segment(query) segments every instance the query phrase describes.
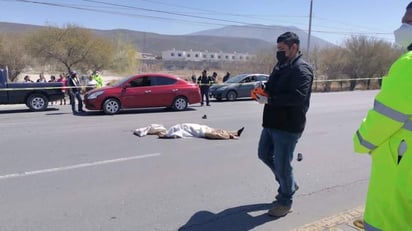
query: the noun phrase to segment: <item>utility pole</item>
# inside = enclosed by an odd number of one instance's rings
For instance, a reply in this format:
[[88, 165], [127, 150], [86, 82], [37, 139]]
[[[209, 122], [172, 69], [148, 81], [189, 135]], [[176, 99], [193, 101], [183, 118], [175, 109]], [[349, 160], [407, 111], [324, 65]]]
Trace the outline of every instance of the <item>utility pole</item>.
[[310, 7], [309, 24], [308, 34], [307, 45], [307, 56], [309, 60], [310, 46], [311, 33], [312, 19], [312, 14], [313, 0], [310, 0]]

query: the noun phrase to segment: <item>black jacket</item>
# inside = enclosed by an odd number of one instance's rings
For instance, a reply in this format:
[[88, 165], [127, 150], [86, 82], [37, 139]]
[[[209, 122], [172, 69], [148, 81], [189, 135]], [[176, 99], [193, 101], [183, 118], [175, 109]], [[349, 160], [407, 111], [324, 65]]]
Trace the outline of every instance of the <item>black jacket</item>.
[[214, 84], [212, 83], [214, 82], [212, 77], [210, 76], [199, 76], [197, 81], [200, 86], [200, 88], [207, 89], [209, 89], [210, 85]]
[[75, 93], [80, 92], [80, 83], [77, 77], [69, 77], [68, 82], [68, 86], [73, 87], [69, 89], [71, 91], [69, 92]]
[[312, 67], [301, 58], [301, 54], [289, 63], [275, 66], [266, 85], [265, 90], [268, 94], [268, 104], [265, 103], [263, 115], [263, 122], [262, 126], [266, 128], [272, 128], [288, 132], [297, 133], [303, 132], [306, 121], [306, 112], [308, 111], [313, 79], [313, 72]]

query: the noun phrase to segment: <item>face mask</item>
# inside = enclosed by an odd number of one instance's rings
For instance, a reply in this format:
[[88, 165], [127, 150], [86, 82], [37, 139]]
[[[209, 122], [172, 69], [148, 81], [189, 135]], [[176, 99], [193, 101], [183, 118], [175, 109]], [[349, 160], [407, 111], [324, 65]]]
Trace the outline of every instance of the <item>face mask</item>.
[[406, 48], [410, 45], [412, 44], [412, 25], [405, 23], [403, 23], [399, 29], [395, 30], [394, 34], [395, 36], [395, 42], [402, 46], [402, 47]]
[[285, 51], [278, 51], [277, 50], [276, 57], [279, 63], [283, 63], [287, 60], [286, 53]]

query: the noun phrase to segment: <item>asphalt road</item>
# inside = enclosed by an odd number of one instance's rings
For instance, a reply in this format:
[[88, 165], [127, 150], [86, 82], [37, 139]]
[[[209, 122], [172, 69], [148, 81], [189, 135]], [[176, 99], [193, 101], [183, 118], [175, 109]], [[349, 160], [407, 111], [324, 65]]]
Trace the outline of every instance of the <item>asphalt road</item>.
[[[295, 198], [294, 211], [285, 217], [275, 220], [266, 214], [276, 193], [277, 185], [271, 172], [257, 157], [257, 145], [261, 127], [262, 106], [251, 100], [232, 102], [211, 102], [211, 107], [192, 106], [189, 111], [175, 112], [159, 109], [127, 111], [110, 117], [94, 111], [82, 116], [72, 116], [69, 106], [52, 106], [51, 110], [33, 113], [28, 111], [24, 105], [0, 105], [0, 231], [57, 231], [97, 231], [155, 231], [182, 230], [186, 231], [215, 230], [288, 230], [337, 213], [363, 205], [368, 181], [370, 158], [366, 155], [355, 154], [352, 149], [352, 137], [361, 120], [372, 105], [376, 91], [360, 91], [354, 92], [313, 94], [306, 130], [295, 151], [303, 153], [303, 161], [294, 163], [295, 174], [300, 186]], [[189, 122], [206, 124], [212, 127], [236, 130], [245, 125], [245, 130], [239, 140], [173, 139], [159, 139], [155, 136], [137, 137], [132, 134], [133, 129], [156, 123], [167, 126]]]

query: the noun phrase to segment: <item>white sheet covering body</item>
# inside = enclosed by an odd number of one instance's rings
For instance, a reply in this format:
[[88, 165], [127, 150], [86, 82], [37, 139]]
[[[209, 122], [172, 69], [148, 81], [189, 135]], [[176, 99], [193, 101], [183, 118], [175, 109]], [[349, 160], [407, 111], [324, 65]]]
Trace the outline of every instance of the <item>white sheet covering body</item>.
[[135, 135], [140, 137], [148, 135], [156, 134], [163, 137], [177, 138], [181, 138], [194, 137], [201, 138], [205, 137], [205, 133], [211, 131], [210, 126], [191, 123], [180, 123], [182, 124], [177, 124], [167, 129], [161, 124], [152, 124], [146, 127], [138, 128], [134, 131]]

